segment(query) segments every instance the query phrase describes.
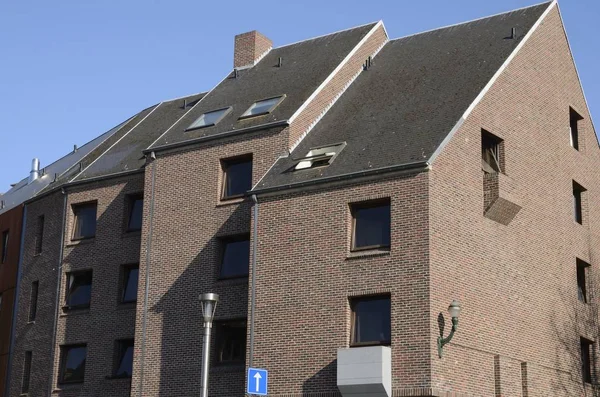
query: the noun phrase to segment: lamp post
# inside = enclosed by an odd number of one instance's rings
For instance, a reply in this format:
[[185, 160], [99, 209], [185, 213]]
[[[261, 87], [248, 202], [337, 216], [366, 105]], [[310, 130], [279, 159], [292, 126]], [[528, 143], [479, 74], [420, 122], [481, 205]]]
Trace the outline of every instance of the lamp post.
[[459, 301], [453, 300], [449, 306], [448, 311], [452, 319], [452, 327], [451, 331], [447, 337], [443, 339], [443, 336], [439, 336], [437, 341], [439, 358], [442, 358], [443, 352], [443, 346], [450, 342], [453, 337], [458, 325], [458, 317], [460, 313], [461, 309]]
[[218, 294], [210, 293], [200, 294], [201, 305], [204, 325], [203, 348], [202, 355], [202, 367], [201, 390], [201, 397], [208, 397], [208, 378], [209, 370], [210, 348], [211, 329], [215, 311], [219, 298]]

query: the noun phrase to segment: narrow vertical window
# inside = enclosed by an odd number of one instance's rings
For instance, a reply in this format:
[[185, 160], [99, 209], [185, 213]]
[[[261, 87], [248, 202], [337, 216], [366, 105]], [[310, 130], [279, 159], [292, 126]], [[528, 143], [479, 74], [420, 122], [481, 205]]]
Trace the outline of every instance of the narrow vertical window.
[[1, 240], [2, 246], [1, 256], [0, 259], [0, 263], [4, 263], [7, 261], [8, 257], [8, 252], [9, 234], [9, 230], [5, 230], [7, 231], [2, 232], [2, 242]]
[[143, 205], [143, 195], [128, 196], [128, 207], [127, 232], [140, 231], [142, 227]]
[[115, 377], [125, 378], [129, 378], [132, 376], [133, 358], [134, 343], [134, 339], [126, 339], [122, 340], [118, 340], [116, 344], [117, 350], [114, 373]]
[[583, 208], [582, 199], [583, 193], [587, 190], [573, 180], [573, 203], [574, 219], [577, 223], [582, 224], [583, 222]]
[[73, 205], [74, 219], [73, 240], [84, 239], [94, 237], [96, 232], [96, 227], [97, 203], [88, 203], [86, 204]]
[[503, 147], [503, 140], [497, 137], [486, 130], [482, 130], [481, 140], [482, 162], [482, 169], [487, 173], [498, 173], [504, 171]]
[[39, 281], [33, 281], [31, 287], [30, 297], [29, 318], [29, 322], [31, 322], [35, 321], [37, 312], [38, 294], [39, 285]]
[[577, 272], [578, 300], [585, 303], [589, 302], [587, 287], [587, 279], [586, 274], [589, 268], [589, 264], [579, 259], [576, 260]]
[[573, 108], [569, 108], [570, 118], [570, 143], [573, 148], [580, 151], [580, 123], [583, 117], [577, 113]]
[[21, 394], [25, 394], [29, 393], [30, 383], [31, 370], [32, 360], [32, 351], [26, 351], [25, 354], [24, 359], [23, 374], [22, 381]]
[[582, 376], [584, 382], [588, 383], [592, 383], [592, 358], [594, 354], [594, 343], [584, 338], [580, 338], [581, 354]]
[[127, 265], [122, 267], [122, 275], [121, 298], [121, 303], [132, 303], [137, 301], [138, 282], [139, 270], [139, 265]]
[[35, 253], [39, 255], [42, 251], [43, 247], [44, 225], [45, 218], [43, 215], [38, 217], [35, 245]]

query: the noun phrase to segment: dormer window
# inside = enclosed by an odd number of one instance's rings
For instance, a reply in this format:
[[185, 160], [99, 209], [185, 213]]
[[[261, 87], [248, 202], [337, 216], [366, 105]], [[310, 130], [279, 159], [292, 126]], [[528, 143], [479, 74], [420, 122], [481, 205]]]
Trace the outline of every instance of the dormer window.
[[258, 101], [251, 105], [240, 117], [240, 119], [249, 117], [258, 116], [270, 113], [282, 102], [286, 95], [281, 95], [283, 96], [279, 96]]
[[201, 128], [217, 125], [216, 124], [220, 121], [231, 111], [231, 107], [225, 108], [209, 112], [203, 114], [190, 125], [185, 131]]
[[304, 158], [300, 159], [294, 168], [295, 170], [299, 170], [320, 167], [329, 165], [337, 155], [344, 147], [345, 143], [334, 145], [324, 147], [316, 148], [311, 149]]

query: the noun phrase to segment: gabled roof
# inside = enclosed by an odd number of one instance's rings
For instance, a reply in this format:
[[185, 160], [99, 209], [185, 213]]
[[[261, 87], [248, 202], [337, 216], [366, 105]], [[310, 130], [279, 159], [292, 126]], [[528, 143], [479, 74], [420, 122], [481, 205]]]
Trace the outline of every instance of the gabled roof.
[[[544, 4], [390, 41], [386, 44], [373, 61], [371, 68], [362, 73], [314, 128], [289, 156], [279, 160], [253, 190], [257, 191], [360, 172], [428, 161], [490, 80], [551, 3]], [[300, 158], [305, 157], [311, 148], [335, 144], [346, 141], [346, 146], [329, 166], [299, 171], [290, 171]], [[510, 39], [512, 28], [516, 28], [517, 39]]]
[[[222, 133], [266, 124], [289, 119], [346, 56], [377, 23], [373, 23], [355, 28], [273, 49], [253, 67], [237, 71], [237, 78], [233, 71], [211, 91], [187, 114], [150, 148], [155, 148]], [[238, 120], [241, 115], [256, 101], [286, 94], [285, 99], [269, 115]], [[231, 106], [231, 111], [215, 126], [185, 131], [201, 114]], [[284, 67], [276, 67], [280, 57]]]

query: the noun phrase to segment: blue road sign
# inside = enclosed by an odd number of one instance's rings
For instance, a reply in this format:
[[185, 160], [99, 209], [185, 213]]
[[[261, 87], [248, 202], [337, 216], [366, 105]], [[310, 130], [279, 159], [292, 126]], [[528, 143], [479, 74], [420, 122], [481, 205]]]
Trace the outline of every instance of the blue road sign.
[[247, 393], [257, 395], [267, 395], [268, 372], [266, 369], [248, 368], [247, 387]]

